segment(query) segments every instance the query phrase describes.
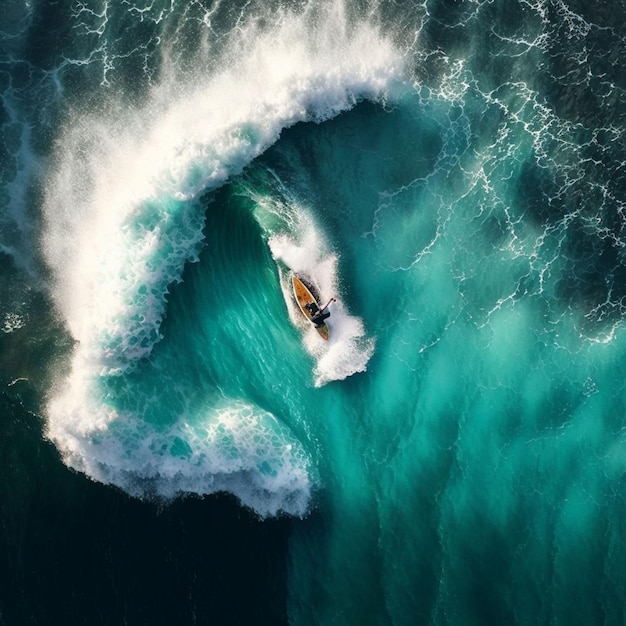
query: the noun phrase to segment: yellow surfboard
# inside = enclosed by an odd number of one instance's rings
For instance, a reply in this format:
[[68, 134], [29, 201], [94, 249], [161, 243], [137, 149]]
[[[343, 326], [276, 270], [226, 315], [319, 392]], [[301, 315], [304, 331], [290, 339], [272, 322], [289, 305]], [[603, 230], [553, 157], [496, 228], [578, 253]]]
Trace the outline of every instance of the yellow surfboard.
[[[306, 304], [315, 303], [320, 307], [316, 300], [310, 291], [300, 279], [294, 275], [293, 278], [293, 287], [295, 298], [303, 315], [310, 321], [312, 317], [309, 311], [305, 307]], [[324, 340], [329, 340], [329, 329], [325, 322], [315, 328]]]

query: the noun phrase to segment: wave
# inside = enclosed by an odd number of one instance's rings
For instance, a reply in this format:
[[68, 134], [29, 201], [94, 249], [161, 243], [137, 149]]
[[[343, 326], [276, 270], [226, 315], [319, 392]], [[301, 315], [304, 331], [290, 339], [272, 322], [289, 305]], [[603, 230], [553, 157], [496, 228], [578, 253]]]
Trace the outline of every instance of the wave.
[[[83, 344], [94, 344], [98, 353], [106, 354], [103, 364], [109, 374], [125, 371], [147, 354], [159, 338], [158, 328], [164, 314], [167, 286], [179, 279], [185, 263], [196, 259], [201, 244], [204, 205], [197, 201], [201, 194], [226, 182], [277, 140], [282, 129], [301, 121], [328, 119], [353, 106], [361, 98], [381, 98], [399, 76], [401, 64], [397, 54], [372, 28], [363, 26], [351, 32], [332, 14], [323, 26], [310, 27], [305, 17], [285, 17], [275, 30], [265, 33], [243, 31], [242, 42], [253, 37], [255, 45], [237, 42], [243, 49], [225, 54], [233, 64], [169, 105], [162, 115], [152, 118], [151, 104], [121, 120], [89, 116], [72, 119], [59, 144], [59, 163], [49, 182], [45, 206], [46, 216], [45, 255], [55, 274], [57, 301], [69, 324], [73, 336]], [[164, 94], [155, 93], [155, 102]]]
[[[165, 77], [142, 108], [129, 110], [121, 103], [108, 111], [72, 112], [58, 142], [55, 162], [46, 185], [44, 251], [54, 279], [54, 296], [76, 344], [68, 377], [62, 377], [47, 408], [49, 436], [58, 444], [67, 463], [100, 481], [114, 483], [134, 495], [172, 496], [185, 490], [204, 494], [226, 489], [262, 515], [283, 511], [302, 515], [309, 488], [300, 451], [295, 462], [285, 450], [300, 450], [288, 433], [270, 427], [275, 437], [262, 455], [255, 446], [237, 445], [239, 462], [223, 463], [223, 452], [208, 427], [190, 432], [184, 428], [189, 416], [180, 417], [167, 434], [145, 426], [143, 408], [123, 412], [103, 397], [104, 380], [131, 375], [160, 341], [169, 285], [180, 280], [186, 263], [196, 261], [202, 246], [206, 195], [236, 174], [277, 140], [283, 129], [302, 121], [324, 121], [350, 108], [362, 98], [384, 99], [402, 77], [402, 56], [371, 25], [349, 25], [339, 3], [320, 13], [281, 13], [268, 29], [253, 21], [233, 33], [218, 62], [211, 60], [212, 72], [197, 70], [193, 81], [178, 85]], [[363, 369], [373, 346], [349, 348], [362, 334], [362, 327], [339, 307], [334, 316], [338, 340], [319, 356], [316, 372], [317, 385]], [[273, 417], [251, 403], [234, 401], [230, 407], [210, 408], [208, 422], [217, 419], [234, 438]], [[181, 456], [157, 453], [157, 439], [180, 440], [190, 452]], [[330, 282], [320, 284], [323, 294], [334, 285], [336, 268], [329, 267]], [[270, 480], [262, 468], [278, 463]], [[197, 414], [190, 422], [204, 423]]]
[[61, 450], [66, 464], [103, 483], [116, 485], [131, 495], [141, 498], [171, 499], [183, 493], [207, 494], [225, 492], [232, 494], [262, 517], [273, 516], [283, 512], [298, 516], [306, 513], [311, 494], [312, 484], [309, 474], [310, 461], [303, 447], [288, 429], [268, 412], [246, 401], [227, 399], [199, 411], [183, 410], [174, 423], [164, 427], [149, 423], [142, 412], [121, 411], [110, 398], [103, 397], [99, 386], [73, 372], [69, 385], [51, 401], [48, 408], [51, 416], [48, 433]]

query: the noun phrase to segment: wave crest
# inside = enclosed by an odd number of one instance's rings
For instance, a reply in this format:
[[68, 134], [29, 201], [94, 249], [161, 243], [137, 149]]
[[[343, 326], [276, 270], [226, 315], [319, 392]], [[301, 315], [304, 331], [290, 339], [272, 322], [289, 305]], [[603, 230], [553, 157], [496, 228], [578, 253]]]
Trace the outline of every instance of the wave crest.
[[[268, 455], [282, 468], [272, 480], [260, 468], [256, 451], [243, 446], [240, 459], [248, 459], [239, 469], [226, 472], [206, 461], [199, 470], [197, 453], [175, 459], [149, 454], [155, 435], [140, 429], [142, 415], [99, 409], [101, 376], [129, 376], [160, 340], [169, 284], [179, 281], [186, 263], [197, 259], [203, 238], [205, 204], [200, 197], [235, 175], [277, 140], [283, 129], [304, 120], [324, 121], [352, 107], [359, 99], [383, 97], [402, 73], [402, 58], [375, 28], [365, 24], [349, 26], [339, 4], [326, 10], [272, 15], [269, 29], [253, 21], [230, 34], [232, 40], [219, 59], [196, 71], [193, 82], [182, 85], [167, 76], [143, 108], [129, 111], [120, 106], [110, 113], [73, 114], [62, 134], [45, 199], [45, 255], [54, 276], [56, 301], [77, 344], [68, 380], [48, 405], [49, 433], [72, 465], [105, 482], [114, 482], [135, 495], [155, 490], [164, 496], [187, 490], [201, 493], [223, 489], [233, 492], [263, 515], [282, 509], [301, 514], [307, 490], [300, 466], [284, 455], [285, 448], [268, 446]], [[327, 372], [342, 366], [329, 355], [319, 361], [318, 384], [328, 378]], [[200, 448], [207, 459], [221, 445], [208, 436]], [[262, 504], [268, 494], [287, 490], [292, 495], [277, 498], [283, 505]], [[233, 432], [249, 428], [250, 420], [234, 420]], [[178, 438], [190, 444], [178, 431], [160, 435], [167, 441]], [[256, 495], [243, 495], [241, 483], [246, 482]], [[134, 433], [130, 439], [119, 434], [126, 428]], [[97, 444], [104, 436], [108, 445]]]

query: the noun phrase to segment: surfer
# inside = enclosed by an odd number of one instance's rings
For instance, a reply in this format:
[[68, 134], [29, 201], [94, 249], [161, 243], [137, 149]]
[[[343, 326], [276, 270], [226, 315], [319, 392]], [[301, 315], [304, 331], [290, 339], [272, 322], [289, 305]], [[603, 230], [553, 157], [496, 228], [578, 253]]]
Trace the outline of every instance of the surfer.
[[311, 315], [311, 320], [315, 325], [316, 327], [320, 327], [329, 316], [330, 318], [330, 312], [326, 310], [330, 304], [336, 300], [333, 296], [325, 306], [320, 309], [316, 303], [312, 302], [305, 305], [305, 307]]

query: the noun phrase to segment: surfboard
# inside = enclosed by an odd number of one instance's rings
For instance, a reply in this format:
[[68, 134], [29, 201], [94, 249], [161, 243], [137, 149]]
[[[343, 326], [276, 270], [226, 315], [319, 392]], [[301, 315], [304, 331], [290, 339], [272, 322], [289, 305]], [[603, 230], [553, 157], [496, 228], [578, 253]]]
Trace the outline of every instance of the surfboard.
[[[296, 301], [303, 315], [311, 322], [311, 313], [305, 308], [305, 304], [316, 303], [319, 308], [319, 304], [309, 289], [295, 274], [293, 277], [293, 288]], [[329, 340], [329, 329], [325, 322], [318, 327], [315, 328], [324, 340]]]

